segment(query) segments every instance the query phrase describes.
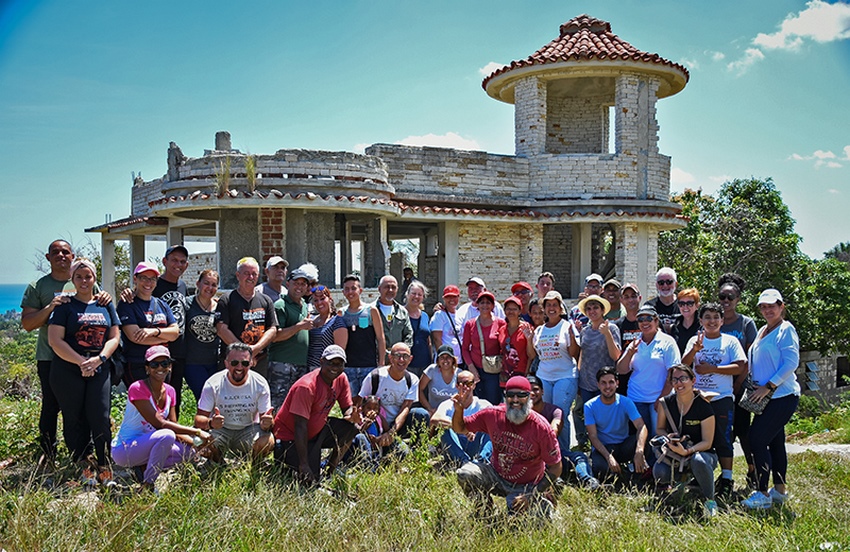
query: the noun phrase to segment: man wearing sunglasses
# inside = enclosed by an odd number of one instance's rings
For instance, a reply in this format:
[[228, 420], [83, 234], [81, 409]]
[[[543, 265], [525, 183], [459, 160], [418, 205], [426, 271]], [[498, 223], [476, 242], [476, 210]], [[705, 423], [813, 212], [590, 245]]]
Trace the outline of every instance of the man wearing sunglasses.
[[274, 440], [271, 432], [273, 421], [269, 387], [264, 377], [251, 370], [254, 364], [251, 346], [240, 342], [234, 342], [228, 346], [225, 361], [226, 370], [213, 374], [204, 385], [198, 404], [195, 426], [210, 432], [214, 441], [209, 447], [209, 456], [212, 461], [220, 463], [227, 451], [242, 455], [251, 454], [252, 459], [263, 458], [273, 450]]
[[660, 323], [660, 327], [664, 333], [670, 334], [681, 316], [677, 300], [676, 288], [677, 286], [677, 276], [675, 270], [669, 267], [662, 267], [656, 274], [656, 287], [658, 295], [644, 304], [653, 307], [658, 315]]
[[513, 513], [531, 512], [549, 518], [554, 510], [554, 496], [551, 492], [551, 485], [561, 474], [562, 468], [560, 451], [555, 434], [546, 419], [532, 410], [531, 385], [524, 376], [514, 376], [505, 383], [505, 403], [482, 410], [470, 416], [463, 416], [463, 405], [472, 390], [463, 386], [451, 400], [456, 404], [452, 419], [452, 429], [459, 434], [484, 432], [490, 435], [493, 448], [490, 462], [476, 461], [465, 463], [457, 472], [458, 482], [465, 493], [476, 502], [476, 512], [485, 515], [491, 513], [492, 494], [506, 497], [508, 509]]

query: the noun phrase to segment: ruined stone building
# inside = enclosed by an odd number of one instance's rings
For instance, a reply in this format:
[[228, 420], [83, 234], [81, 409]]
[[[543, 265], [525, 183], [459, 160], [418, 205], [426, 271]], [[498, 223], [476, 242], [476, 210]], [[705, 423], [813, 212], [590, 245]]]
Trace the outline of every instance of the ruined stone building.
[[215, 238], [218, 268], [222, 276], [222, 287], [233, 287], [235, 262], [247, 254], [262, 260], [279, 253], [293, 265], [308, 261], [317, 264], [323, 281], [333, 286], [333, 275], [352, 270], [352, 243], [358, 242], [362, 253], [362, 278], [368, 288], [392, 268], [400, 276], [401, 266], [390, 266], [389, 241], [417, 237], [421, 245], [416, 275], [437, 291], [450, 282], [464, 284], [473, 274], [483, 278], [500, 299], [508, 295], [513, 281], [534, 280], [541, 271], [554, 272], [559, 290], [567, 297], [576, 297], [586, 275], [594, 271], [654, 291], [658, 232], [683, 226], [679, 206], [669, 201], [670, 158], [659, 152], [656, 101], [681, 91], [689, 80], [686, 68], [654, 54], [642, 52], [613, 33], [609, 23], [583, 15], [561, 24], [559, 36], [531, 55], [493, 72], [481, 84], [489, 97], [515, 105], [515, 156], [443, 148], [374, 144], [362, 154], [294, 149], [250, 156], [231, 149], [229, 133], [218, 133], [214, 148], [197, 157], [186, 157], [173, 142], [168, 151], [168, 173], [150, 182], [137, 178], [132, 187], [131, 216], [87, 230], [102, 233], [104, 287], [109, 290], [114, 277], [111, 252], [116, 240], [130, 240], [132, 263], [145, 259], [145, 237], [159, 235], [172, 244], [199, 237]]

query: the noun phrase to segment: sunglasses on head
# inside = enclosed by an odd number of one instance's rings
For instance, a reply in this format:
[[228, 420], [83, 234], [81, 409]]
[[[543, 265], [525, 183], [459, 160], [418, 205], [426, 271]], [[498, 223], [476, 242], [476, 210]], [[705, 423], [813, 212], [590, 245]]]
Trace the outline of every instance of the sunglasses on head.
[[327, 289], [326, 286], [322, 285], [321, 285], [311, 288], [311, 293], [315, 294], [315, 293], [324, 291]]
[[148, 362], [148, 366], [152, 369], [166, 368], [170, 368], [172, 364], [172, 360], [166, 359], [167, 360], [155, 361]]
[[673, 285], [675, 282], [675, 280], [669, 279], [659, 279], [661, 280], [657, 280], [657, 284], [660, 285]]
[[734, 294], [724, 293], [722, 293], [718, 296], [720, 300], [724, 300], [731, 301], [737, 299], [737, 296]]
[[235, 367], [239, 366], [240, 364], [244, 367], [249, 367], [251, 362], [248, 360], [230, 360], [229, 362], [230, 366]]
[[530, 396], [530, 392], [524, 391], [506, 391], [505, 393], [505, 397], [508, 398], [526, 398]]

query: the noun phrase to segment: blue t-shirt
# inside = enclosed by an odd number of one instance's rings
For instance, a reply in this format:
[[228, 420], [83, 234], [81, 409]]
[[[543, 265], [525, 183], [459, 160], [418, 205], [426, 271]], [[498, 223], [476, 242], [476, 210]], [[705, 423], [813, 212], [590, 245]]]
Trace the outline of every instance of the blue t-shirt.
[[95, 301], [86, 304], [72, 296], [70, 301], [56, 307], [49, 318], [49, 324], [65, 327], [64, 341], [68, 343], [74, 351], [82, 355], [99, 354], [108, 338], [110, 328], [119, 324], [119, 318], [113, 303], [103, 306], [98, 305]]
[[584, 404], [585, 426], [595, 425], [599, 439], [605, 446], [623, 443], [629, 436], [629, 421], [636, 421], [641, 418], [633, 401], [627, 397], [616, 394], [614, 403], [607, 405], [602, 401], [602, 396], [597, 396]]
[[[165, 328], [176, 322], [172, 312], [168, 305], [161, 299], [153, 297], [149, 300], [144, 300], [136, 296], [131, 304], [121, 301], [118, 305], [117, 310], [122, 326], [135, 325], [141, 328]], [[128, 362], [135, 364], [144, 364], [144, 356], [149, 346], [135, 343], [125, 335], [122, 340], [123, 351]]]
[[428, 314], [423, 311], [418, 319], [411, 318], [410, 320], [413, 331], [413, 345], [411, 350], [412, 358], [409, 368], [416, 368], [423, 369], [428, 366], [433, 362], [430, 345], [431, 338], [429, 320]]

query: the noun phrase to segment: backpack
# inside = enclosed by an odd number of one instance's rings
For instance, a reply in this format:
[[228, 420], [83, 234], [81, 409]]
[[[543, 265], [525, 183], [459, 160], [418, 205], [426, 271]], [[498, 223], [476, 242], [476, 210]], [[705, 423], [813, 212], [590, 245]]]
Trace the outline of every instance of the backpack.
[[[379, 368], [375, 368], [370, 374], [371, 380], [371, 393], [376, 395], [379, 384]], [[408, 391], [412, 385], [412, 381], [411, 374], [405, 369], [404, 376]]]

